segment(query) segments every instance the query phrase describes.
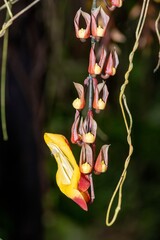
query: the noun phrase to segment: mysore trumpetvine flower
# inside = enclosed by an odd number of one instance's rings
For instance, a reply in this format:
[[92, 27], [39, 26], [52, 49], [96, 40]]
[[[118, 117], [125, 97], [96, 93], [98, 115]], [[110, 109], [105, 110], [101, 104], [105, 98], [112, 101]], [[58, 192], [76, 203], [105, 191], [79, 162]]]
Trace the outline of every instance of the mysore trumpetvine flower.
[[92, 36], [96, 38], [97, 42], [99, 39], [99, 38], [104, 36], [106, 32], [106, 30], [109, 20], [109, 16], [106, 14], [101, 6], [100, 6], [95, 9], [91, 11], [91, 26]]
[[100, 59], [98, 63], [97, 63], [95, 54], [94, 49], [94, 47], [91, 47], [90, 52], [89, 58], [89, 62], [88, 71], [91, 76], [94, 77], [97, 75], [101, 74], [105, 60], [106, 60], [106, 56], [107, 54], [105, 49], [104, 48], [103, 46], [101, 50]]
[[74, 121], [71, 128], [71, 142], [74, 144], [78, 144], [80, 147], [82, 144], [82, 133], [83, 121], [83, 117], [80, 116], [80, 111], [76, 110], [75, 117]]
[[104, 75], [102, 72], [101, 77], [104, 79], [106, 79], [110, 77], [111, 76], [115, 75], [117, 67], [119, 63], [119, 61], [117, 53], [115, 49], [114, 50], [110, 52], [109, 56], [105, 64], [104, 65]]
[[103, 82], [98, 84], [95, 86], [94, 87], [94, 95], [93, 104], [93, 108], [97, 110], [104, 110], [106, 106], [107, 101], [109, 93], [108, 90], [106, 83], [103, 80]]
[[77, 91], [79, 97], [74, 100], [72, 104], [74, 108], [78, 110], [82, 110], [84, 108], [85, 104], [85, 102], [84, 89], [83, 85], [74, 82], [74, 85]]
[[[76, 35], [77, 39], [78, 38], [83, 42], [88, 38], [90, 37], [90, 26], [91, 18], [89, 14], [81, 10], [81, 7], [77, 12], [74, 19], [74, 23]], [[79, 26], [80, 22], [80, 19], [81, 15], [84, 19], [86, 24], [86, 28], [82, 28]]]
[[87, 189], [89, 186], [88, 181], [83, 175], [81, 180], [81, 173], [74, 157], [67, 140], [63, 135], [57, 134], [45, 133], [44, 135], [44, 139], [48, 147], [50, 148], [51, 152], [54, 156], [58, 165], [58, 169], [56, 175], [56, 181], [58, 186], [62, 193], [64, 193], [67, 197], [71, 199], [80, 206], [80, 207], [85, 210], [89, 210], [88, 209], [87, 203], [90, 201], [90, 197], [88, 192]]
[[92, 172], [94, 162], [93, 161], [93, 154], [92, 149], [89, 144], [83, 144], [81, 150], [79, 164], [80, 170], [83, 174], [87, 174], [91, 173], [91, 170]]
[[91, 144], [95, 142], [97, 129], [97, 124], [95, 120], [93, 119], [92, 112], [90, 111], [88, 111], [86, 118], [84, 120], [82, 127], [82, 139], [84, 143], [86, 143]]
[[103, 145], [101, 148], [96, 161], [94, 166], [94, 170], [96, 174], [99, 174], [107, 171], [108, 165], [108, 150], [110, 145]]

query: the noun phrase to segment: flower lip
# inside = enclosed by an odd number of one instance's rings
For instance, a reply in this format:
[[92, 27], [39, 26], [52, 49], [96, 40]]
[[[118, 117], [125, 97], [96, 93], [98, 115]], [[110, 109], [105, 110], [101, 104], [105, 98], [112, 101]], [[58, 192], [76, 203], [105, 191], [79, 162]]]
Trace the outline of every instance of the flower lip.
[[61, 175], [61, 179], [63, 184], [70, 184], [73, 175], [73, 171], [74, 169], [72, 165], [69, 161], [67, 157], [56, 144], [53, 143], [51, 136], [47, 133], [45, 133], [44, 138], [46, 143], [50, 149], [52, 154], [53, 154], [56, 160], [59, 167], [59, 171]]
[[[81, 181], [80, 185], [79, 186], [80, 177], [81, 179], [81, 174], [78, 166], [70, 148], [67, 140], [64, 136], [59, 134], [45, 133], [44, 135], [44, 139], [47, 145], [50, 149], [54, 156], [56, 160], [58, 165], [58, 169], [56, 175], [56, 181], [58, 186], [62, 193], [64, 193], [67, 197], [71, 199], [76, 203], [83, 209], [87, 212], [88, 208], [87, 203], [89, 202], [90, 198], [89, 194], [87, 190], [88, 183], [85, 181]], [[81, 189], [78, 187], [81, 186]]]

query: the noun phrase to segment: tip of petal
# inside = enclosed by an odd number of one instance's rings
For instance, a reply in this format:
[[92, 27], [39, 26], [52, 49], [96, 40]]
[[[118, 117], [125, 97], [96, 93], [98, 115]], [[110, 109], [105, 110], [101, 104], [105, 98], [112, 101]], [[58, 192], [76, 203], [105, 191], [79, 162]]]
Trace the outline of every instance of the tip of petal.
[[86, 202], [83, 198], [75, 197], [74, 196], [73, 201], [80, 206], [83, 210], [88, 211], [88, 207]]

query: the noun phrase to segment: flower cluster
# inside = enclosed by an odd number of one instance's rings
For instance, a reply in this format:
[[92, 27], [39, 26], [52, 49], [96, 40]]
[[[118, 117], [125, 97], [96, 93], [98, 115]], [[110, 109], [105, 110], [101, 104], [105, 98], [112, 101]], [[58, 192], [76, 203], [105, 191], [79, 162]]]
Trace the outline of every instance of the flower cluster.
[[[103, 46], [98, 50], [96, 45], [107, 33], [107, 26], [110, 18], [100, 5], [99, 7], [92, 6], [91, 15], [79, 9], [75, 15], [74, 22], [76, 37], [84, 43], [89, 37], [91, 40], [91, 45], [89, 57], [88, 74], [82, 85], [82, 84], [74, 82], [74, 85], [77, 92], [77, 97], [72, 104], [75, 109], [75, 115], [71, 130], [71, 142], [78, 145], [81, 148], [79, 160], [79, 167], [74, 157], [68, 142], [64, 136], [59, 134], [45, 133], [44, 138], [45, 141], [55, 158], [58, 166], [56, 177], [57, 184], [60, 190], [68, 197], [78, 204], [82, 209], [87, 210], [88, 208], [88, 203], [92, 203], [95, 197], [93, 184], [92, 173], [99, 174], [106, 172], [108, 167], [108, 150], [110, 145], [106, 144], [101, 147], [98, 154], [96, 156], [96, 146], [97, 124], [94, 118], [94, 112], [98, 113], [106, 108], [109, 93], [106, 82], [109, 77], [115, 75], [117, 67], [119, 63], [118, 56], [115, 48], [109, 51]], [[105, 2], [109, 10], [113, 10], [122, 5], [122, 0], [111, 0]], [[81, 18], [85, 24], [85, 27], [80, 26]]]
[[[110, 145], [103, 145], [99, 151], [97, 158], [96, 155], [96, 145], [97, 123], [94, 119], [94, 114], [93, 109], [97, 114], [106, 107], [109, 94], [107, 86], [106, 81], [109, 77], [115, 75], [117, 67], [119, 63], [118, 56], [115, 48], [108, 53], [104, 46], [97, 50], [97, 46], [96, 45], [105, 34], [107, 34], [107, 26], [109, 21], [109, 17], [106, 13], [101, 6], [99, 6], [91, 11], [91, 15], [79, 9], [75, 15], [74, 22], [76, 37], [83, 42], [85, 42], [87, 38], [91, 38], [91, 45], [89, 57], [88, 71], [88, 75], [82, 84], [74, 82], [74, 85], [77, 92], [77, 98], [73, 101], [72, 106], [76, 109], [74, 121], [72, 125], [71, 132], [71, 142], [80, 146], [81, 148], [80, 156], [79, 161], [79, 166], [80, 172], [88, 178], [90, 182], [90, 186], [92, 186], [92, 173], [93, 171], [96, 175], [107, 171], [108, 165], [108, 150]], [[85, 27], [80, 26], [81, 18], [83, 18], [86, 25]], [[112, 5], [119, 8], [118, 1], [112, 1]], [[94, 196], [93, 189], [90, 190], [91, 194], [90, 198], [93, 202]], [[82, 110], [87, 109], [87, 112]]]

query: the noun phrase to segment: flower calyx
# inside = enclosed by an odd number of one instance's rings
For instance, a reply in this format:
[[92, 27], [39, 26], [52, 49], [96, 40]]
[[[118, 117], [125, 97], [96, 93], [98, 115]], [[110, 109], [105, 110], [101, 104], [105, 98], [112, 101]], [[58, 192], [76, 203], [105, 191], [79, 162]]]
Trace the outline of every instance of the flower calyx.
[[91, 76], [94, 77], [97, 75], [100, 75], [102, 71], [104, 63], [105, 63], [107, 53], [104, 47], [101, 48], [100, 58], [98, 63], [96, 62], [96, 58], [94, 50], [94, 47], [91, 47], [90, 52], [89, 58], [89, 62], [88, 71]]
[[82, 110], [84, 108], [85, 104], [84, 89], [83, 85], [82, 85], [78, 83], [73, 82], [78, 94], [78, 98], [75, 99], [72, 104], [74, 108], [78, 110]]
[[106, 79], [110, 77], [110, 76], [114, 76], [116, 72], [117, 67], [119, 63], [119, 61], [117, 53], [115, 49], [111, 51], [107, 60], [106, 59], [106, 63], [104, 65], [104, 74], [101, 74], [101, 77], [104, 79]]
[[94, 170], [95, 174], [98, 174], [106, 172], [108, 167], [108, 150], [110, 145], [103, 145], [101, 148], [97, 158], [94, 166]]
[[102, 36], [103, 38], [106, 32], [107, 26], [110, 18], [109, 17], [105, 12], [101, 6], [97, 7], [96, 9], [92, 10], [91, 15], [91, 27], [92, 35], [98, 42]]
[[[89, 14], [81, 10], [81, 7], [77, 12], [74, 19], [74, 23], [76, 36], [78, 38], [83, 42], [87, 40], [86, 39], [90, 37], [90, 26], [91, 18]], [[86, 28], [82, 28], [78, 25], [80, 24], [80, 19], [81, 15], [84, 19], [86, 24]]]
[[106, 106], [108, 97], [109, 95], [108, 89], [106, 84], [104, 80], [102, 83], [97, 84], [94, 88], [94, 92], [93, 107], [98, 113], [99, 111], [100, 110], [104, 110]]
[[81, 150], [79, 164], [80, 169], [81, 173], [86, 174], [92, 173], [91, 172], [93, 168], [93, 155], [92, 148], [88, 145], [90, 144], [83, 144]]
[[85, 119], [84, 120], [82, 128], [82, 141], [85, 143], [91, 144], [95, 142], [97, 129], [97, 124], [95, 120], [93, 119], [92, 112], [90, 111], [88, 111], [88, 113]]

